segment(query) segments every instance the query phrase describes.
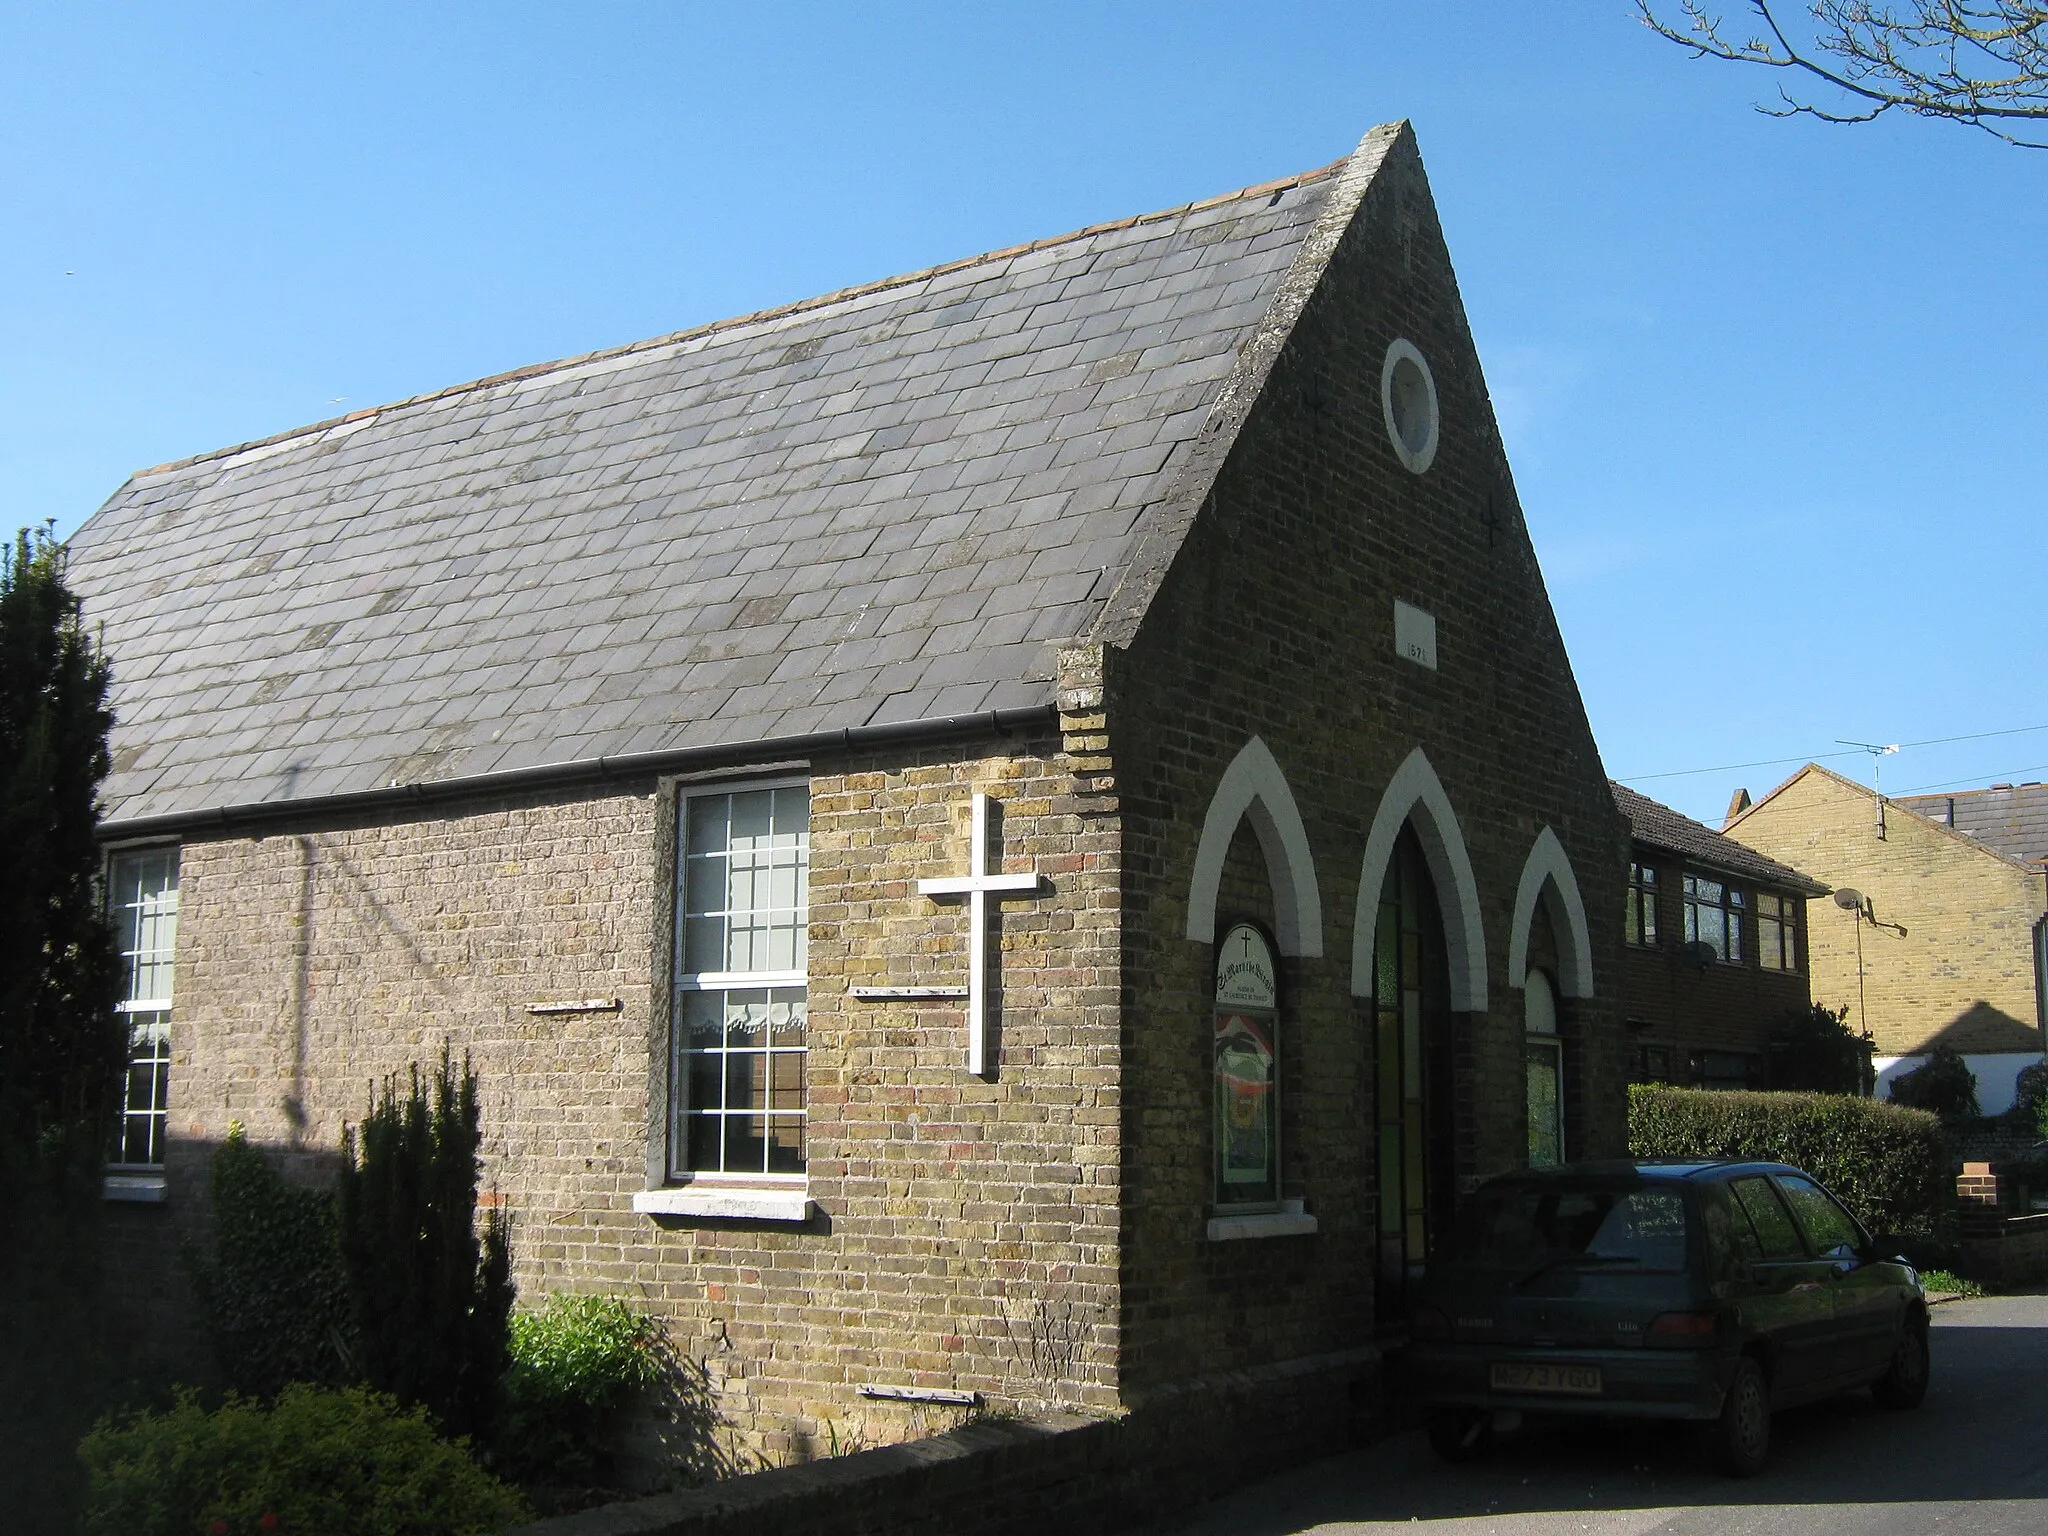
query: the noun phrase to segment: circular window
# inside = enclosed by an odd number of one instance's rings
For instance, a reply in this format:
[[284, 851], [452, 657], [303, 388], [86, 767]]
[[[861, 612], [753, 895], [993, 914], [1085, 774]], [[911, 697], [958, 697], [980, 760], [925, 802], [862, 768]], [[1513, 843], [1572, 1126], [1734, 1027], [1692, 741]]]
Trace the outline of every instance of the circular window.
[[1391, 343], [1382, 368], [1381, 391], [1386, 426], [1398, 457], [1408, 470], [1420, 474], [1429, 468], [1439, 443], [1439, 416], [1437, 394], [1428, 365], [1417, 348], [1404, 338]]

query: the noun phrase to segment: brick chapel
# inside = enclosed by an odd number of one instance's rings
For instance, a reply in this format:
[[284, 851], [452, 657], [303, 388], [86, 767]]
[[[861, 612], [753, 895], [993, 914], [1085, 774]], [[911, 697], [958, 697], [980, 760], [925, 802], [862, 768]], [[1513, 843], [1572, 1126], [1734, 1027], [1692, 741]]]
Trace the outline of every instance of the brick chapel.
[[302, 1177], [320, 1177], [376, 1078], [453, 1047], [482, 1077], [488, 1182], [509, 1208], [521, 1291], [610, 1291], [654, 1311], [706, 1375], [724, 1431], [768, 1459], [801, 1455], [828, 1431], [900, 1439], [955, 1402], [1115, 1413], [1201, 1401], [1239, 1450], [1358, 1405], [1413, 1274], [1474, 1180], [1528, 1163], [1621, 1154], [1629, 1055], [1616, 986], [1628, 848], [1530, 543], [1413, 135], [1396, 123], [1330, 168], [583, 358], [532, 367], [136, 474], [70, 541], [70, 575], [113, 660], [118, 721], [105, 805], [109, 900], [127, 953], [134, 1062], [109, 1186], [141, 1342], [173, 1351], [194, 1329], [178, 1244], [205, 1228], [207, 1158], [234, 1120]]

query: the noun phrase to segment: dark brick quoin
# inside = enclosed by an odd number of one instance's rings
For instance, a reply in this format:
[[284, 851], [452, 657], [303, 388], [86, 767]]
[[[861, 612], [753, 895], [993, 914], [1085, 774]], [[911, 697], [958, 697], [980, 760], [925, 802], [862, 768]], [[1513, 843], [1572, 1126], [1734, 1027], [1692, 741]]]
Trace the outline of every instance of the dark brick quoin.
[[[191, 1307], [173, 1275], [180, 1238], [204, 1239], [204, 1156], [236, 1119], [303, 1178], [319, 1180], [374, 1078], [453, 1045], [484, 1077], [485, 1183], [512, 1212], [519, 1286], [622, 1294], [661, 1318], [701, 1400], [695, 1426], [649, 1421], [647, 1453], [726, 1472], [955, 1431], [964, 1406], [1092, 1419], [1052, 1434], [975, 1424], [927, 1456], [880, 1457], [955, 1502], [1044, 1484], [1032, 1518], [1110, 1522], [1334, 1446], [1381, 1416], [1379, 1358], [1399, 1309], [1375, 1289], [1380, 1187], [1372, 922], [1402, 827], [1412, 827], [1441, 911], [1450, 1008], [1433, 1019], [1432, 1211], [1527, 1155], [1524, 975], [1556, 984], [1567, 1153], [1621, 1153], [1627, 1061], [1616, 986], [1626, 844], [1529, 542], [1412, 134], [1392, 124], [1332, 169], [598, 358], [533, 370], [138, 479], [93, 523], [80, 586], [124, 618], [109, 632], [139, 764], [112, 792], [109, 839], [178, 837], [183, 869], [164, 1203], [121, 1213], [139, 1331], [199, 1359]], [[697, 787], [771, 780], [809, 785], [807, 1213], [793, 1220], [649, 1212], [663, 1191], [679, 798]], [[1278, 941], [1279, 1209], [1215, 1210], [1214, 945], [1241, 918]], [[233, 550], [232, 620], [269, 678], [309, 618], [278, 571], [325, 592], [317, 694], [235, 682], [232, 645], [190, 658], [135, 550], [184, 518]], [[960, 1002], [874, 993], [965, 981], [971, 936], [964, 902], [930, 900], [919, 881], [965, 874], [974, 795], [994, 804], [993, 868], [1041, 877], [990, 921], [991, 1070], [967, 1074]], [[1381, 380], [1397, 340], [1420, 354], [1436, 390], [1433, 457], [1396, 450]], [[890, 1524], [852, 1467], [785, 1486], [851, 1531]], [[490, 661], [472, 693], [434, 661], [438, 624]], [[544, 570], [508, 555], [542, 521], [586, 540]], [[1397, 648], [1397, 602], [1434, 625], [1434, 654]], [[676, 1528], [760, 1501], [737, 1492], [675, 1508]], [[330, 548], [313, 534], [361, 516], [389, 536]], [[667, 561], [683, 609], [673, 624], [647, 571]], [[302, 735], [321, 766], [303, 782], [286, 770]], [[207, 711], [200, 746], [178, 747], [185, 710]], [[517, 747], [485, 748], [497, 699]], [[459, 616], [418, 606], [444, 580]]]

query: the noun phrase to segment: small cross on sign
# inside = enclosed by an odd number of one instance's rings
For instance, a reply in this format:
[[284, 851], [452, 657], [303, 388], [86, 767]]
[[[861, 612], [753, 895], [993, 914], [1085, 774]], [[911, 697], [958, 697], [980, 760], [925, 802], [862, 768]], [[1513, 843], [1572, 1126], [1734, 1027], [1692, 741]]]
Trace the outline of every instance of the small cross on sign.
[[968, 1041], [967, 1071], [976, 1076], [987, 1071], [989, 937], [990, 897], [1047, 894], [1049, 883], [1036, 873], [990, 873], [988, 867], [988, 796], [977, 791], [972, 798], [970, 872], [967, 876], [920, 879], [919, 892], [932, 898], [969, 897], [970, 948], [967, 1009]]

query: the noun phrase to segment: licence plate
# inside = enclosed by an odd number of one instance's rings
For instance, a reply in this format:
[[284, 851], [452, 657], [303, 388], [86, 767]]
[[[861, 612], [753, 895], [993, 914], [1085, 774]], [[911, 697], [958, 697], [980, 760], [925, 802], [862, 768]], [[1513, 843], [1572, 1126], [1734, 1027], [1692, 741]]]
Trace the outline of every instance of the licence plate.
[[1599, 1396], [1603, 1390], [1601, 1370], [1595, 1366], [1522, 1363], [1494, 1363], [1490, 1369], [1491, 1390], [1506, 1392]]

